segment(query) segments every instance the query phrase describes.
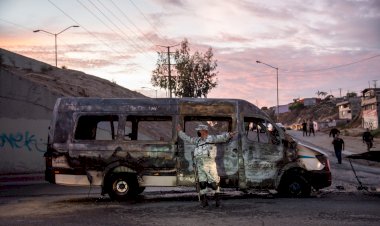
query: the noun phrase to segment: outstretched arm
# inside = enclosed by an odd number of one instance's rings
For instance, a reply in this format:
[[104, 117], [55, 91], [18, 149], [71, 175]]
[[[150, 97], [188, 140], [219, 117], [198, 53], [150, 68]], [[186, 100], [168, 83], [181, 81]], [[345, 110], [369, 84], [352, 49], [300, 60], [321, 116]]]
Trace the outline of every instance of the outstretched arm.
[[196, 144], [196, 138], [193, 138], [189, 136], [183, 132], [181, 126], [178, 124], [177, 126], [178, 136], [183, 140], [187, 142], [192, 144]]
[[212, 136], [212, 142], [215, 143], [220, 143], [225, 142], [234, 137], [238, 132], [234, 131], [236, 132], [228, 132], [218, 135]]

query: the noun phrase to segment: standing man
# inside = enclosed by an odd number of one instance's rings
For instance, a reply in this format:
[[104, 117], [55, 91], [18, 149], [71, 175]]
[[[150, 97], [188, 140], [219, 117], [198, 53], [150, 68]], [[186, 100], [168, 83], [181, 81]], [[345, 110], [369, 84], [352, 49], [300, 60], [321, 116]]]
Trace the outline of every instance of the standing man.
[[315, 136], [314, 125], [313, 121], [311, 120], [308, 121], [309, 131], [309, 135], [310, 137], [312, 132], [314, 137]]
[[342, 152], [344, 149], [344, 143], [343, 138], [342, 140], [339, 136], [339, 132], [338, 134], [336, 134], [334, 139], [333, 139], [332, 143], [334, 147], [335, 154], [337, 158], [338, 162], [338, 164], [341, 164], [342, 162]]
[[191, 137], [184, 133], [181, 129], [180, 124], [177, 127], [178, 132], [178, 136], [182, 139], [187, 142], [195, 145], [194, 153], [193, 153], [196, 164], [200, 189], [201, 204], [203, 208], [204, 207], [208, 206], [207, 195], [207, 187], [210, 187], [214, 191], [215, 204], [216, 208], [220, 206], [220, 199], [219, 194], [220, 190], [219, 185], [220, 178], [218, 174], [217, 169], [215, 158], [217, 149], [215, 143], [220, 143], [225, 142], [232, 138], [236, 132], [230, 133], [224, 133], [220, 135], [208, 135], [208, 126], [204, 125], [199, 125], [196, 129], [198, 137]]
[[303, 136], [305, 136], [306, 135], [307, 137], [307, 125], [306, 121], [303, 121], [302, 126]]
[[363, 133], [362, 138], [363, 139], [363, 143], [366, 143], [367, 147], [367, 151], [370, 151], [370, 148], [374, 147], [373, 146], [373, 137], [368, 128], [367, 128], [365, 132]]

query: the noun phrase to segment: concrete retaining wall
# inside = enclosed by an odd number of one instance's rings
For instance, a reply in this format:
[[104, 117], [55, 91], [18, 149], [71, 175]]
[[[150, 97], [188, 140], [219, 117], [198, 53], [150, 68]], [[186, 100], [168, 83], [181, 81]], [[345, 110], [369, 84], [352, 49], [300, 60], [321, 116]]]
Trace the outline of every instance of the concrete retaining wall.
[[0, 134], [0, 174], [22, 173], [43, 172], [45, 165], [43, 155], [46, 150], [47, 137], [48, 127], [51, 120], [21, 119], [23, 118], [16, 119], [4, 118], [0, 118], [1, 129]]
[[48, 129], [53, 107], [58, 96], [47, 89], [47, 88], [40, 84], [32, 82], [22, 76], [0, 68], [0, 174], [27, 173], [43, 172], [45, 165], [43, 155], [46, 149]]

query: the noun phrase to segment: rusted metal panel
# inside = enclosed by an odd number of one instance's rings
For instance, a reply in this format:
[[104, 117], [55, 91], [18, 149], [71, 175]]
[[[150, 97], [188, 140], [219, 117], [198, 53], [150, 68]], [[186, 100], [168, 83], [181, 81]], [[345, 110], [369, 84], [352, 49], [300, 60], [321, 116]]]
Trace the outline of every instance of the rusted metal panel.
[[208, 115], [212, 116], [225, 115], [233, 115], [236, 110], [236, 105], [235, 103], [227, 102], [222, 103], [218, 102], [211, 103], [205, 102], [199, 102], [195, 103], [191, 102], [182, 102], [179, 107], [181, 116], [182, 115]]

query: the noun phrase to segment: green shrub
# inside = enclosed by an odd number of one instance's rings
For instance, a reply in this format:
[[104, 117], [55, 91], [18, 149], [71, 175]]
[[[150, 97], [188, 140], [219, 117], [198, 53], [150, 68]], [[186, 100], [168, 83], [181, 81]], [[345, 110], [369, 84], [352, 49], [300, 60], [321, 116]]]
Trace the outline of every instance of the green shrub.
[[54, 69], [50, 66], [42, 65], [44, 66], [41, 66], [40, 70], [42, 73], [46, 73], [53, 70]]
[[371, 131], [371, 134], [375, 137], [380, 137], [380, 129], [376, 129], [376, 130]]
[[292, 112], [294, 110], [303, 109], [305, 107], [303, 103], [297, 102], [295, 103], [293, 103], [293, 104], [289, 106], [289, 108]]

